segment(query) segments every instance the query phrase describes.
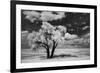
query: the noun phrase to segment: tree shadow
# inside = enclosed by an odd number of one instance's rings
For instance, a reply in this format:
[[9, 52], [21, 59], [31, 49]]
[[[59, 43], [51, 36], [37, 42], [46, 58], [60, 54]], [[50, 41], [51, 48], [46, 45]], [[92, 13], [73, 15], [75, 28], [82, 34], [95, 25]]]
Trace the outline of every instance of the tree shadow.
[[62, 54], [58, 55], [54, 55], [53, 58], [60, 58], [71, 57], [77, 57], [79, 56], [68, 54]]
[[[61, 54], [59, 55], [54, 55], [53, 58], [48, 58], [51, 59], [57, 58], [61, 58], [74, 57], [78, 57], [78, 56], [70, 54]], [[47, 59], [46, 56], [40, 56], [41, 59], [44, 60], [42, 59]]]

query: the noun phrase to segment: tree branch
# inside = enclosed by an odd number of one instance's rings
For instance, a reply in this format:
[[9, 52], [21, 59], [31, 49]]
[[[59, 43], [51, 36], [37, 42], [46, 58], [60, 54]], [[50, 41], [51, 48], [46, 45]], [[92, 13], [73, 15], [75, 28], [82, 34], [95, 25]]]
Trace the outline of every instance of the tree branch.
[[58, 43], [57, 41], [55, 44], [55, 47], [57, 47]]

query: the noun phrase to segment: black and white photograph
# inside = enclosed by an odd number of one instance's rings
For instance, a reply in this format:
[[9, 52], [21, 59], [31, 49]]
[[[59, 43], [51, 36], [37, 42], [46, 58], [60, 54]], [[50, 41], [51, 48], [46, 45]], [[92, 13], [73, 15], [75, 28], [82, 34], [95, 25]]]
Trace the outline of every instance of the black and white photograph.
[[[12, 28], [16, 31], [16, 38], [15, 36], [16, 42], [16, 50], [11, 50], [13, 51], [15, 55], [13, 58], [15, 58], [16, 62], [14, 62], [16, 66], [16, 69], [27, 69], [32, 68], [34, 72], [35, 69], [34, 68], [37, 70], [41, 68], [46, 68], [46, 66], [48, 71], [50, 66], [51, 70], [53, 70], [53, 66], [55, 70], [58, 67], [66, 67], [66, 70], [68, 66], [70, 68], [75, 66], [79, 68], [80, 67], [84, 67], [84, 68], [88, 66], [95, 67], [96, 65], [96, 46], [95, 41], [96, 43], [95, 35], [96, 23], [95, 19], [96, 15], [95, 6], [87, 6], [83, 5], [81, 9], [77, 4], [75, 8], [73, 4], [72, 7], [69, 3], [68, 7], [61, 4], [58, 4], [58, 6], [51, 3], [51, 4], [44, 5], [47, 3], [39, 3], [37, 2], [32, 4], [31, 2], [29, 6], [27, 2], [25, 4], [21, 5], [20, 3], [16, 5], [16, 9], [14, 14], [16, 15], [15, 20], [13, 19], [15, 17], [12, 17], [12, 24], [15, 23], [16, 29]], [[14, 23], [13, 20], [15, 21]]]
[[79, 60], [89, 60], [90, 58], [90, 14], [88, 13], [69, 12], [55, 11], [45, 11], [27, 10], [22, 10], [21, 13], [21, 62], [24, 63], [41, 62], [58, 61], [65, 61], [74, 60], [72, 61]]

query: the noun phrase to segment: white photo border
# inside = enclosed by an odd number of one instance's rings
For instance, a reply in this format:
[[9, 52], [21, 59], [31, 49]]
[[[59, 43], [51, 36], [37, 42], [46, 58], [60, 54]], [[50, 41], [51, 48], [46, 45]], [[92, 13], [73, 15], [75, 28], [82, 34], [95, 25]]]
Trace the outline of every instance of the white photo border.
[[[94, 33], [94, 10], [92, 9], [76, 8], [72, 8], [68, 7], [63, 8], [65, 7], [57, 7], [43, 6], [28, 5], [17, 5], [16, 8], [16, 65], [17, 69], [20, 68], [31, 68], [46, 67], [61, 66], [65, 66], [78, 65], [93, 64], [94, 64], [94, 42], [93, 44], [94, 40], [94, 36], [92, 36]], [[93, 43], [90, 43], [90, 60], [72, 61], [71, 62], [69, 61], [52, 62], [45, 63], [41, 62], [33, 63], [21, 63], [21, 10], [46, 10], [44, 11], [48, 10], [53, 11], [58, 11], [73, 12], [77, 12], [86, 13], [90, 13], [90, 41]]]

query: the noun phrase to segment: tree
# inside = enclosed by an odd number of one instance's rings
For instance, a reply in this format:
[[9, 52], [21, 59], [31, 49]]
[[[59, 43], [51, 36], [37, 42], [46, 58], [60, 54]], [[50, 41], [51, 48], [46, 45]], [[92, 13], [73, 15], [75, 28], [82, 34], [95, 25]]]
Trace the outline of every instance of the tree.
[[[29, 45], [30, 43], [31, 48], [36, 50], [37, 49], [40, 47], [44, 47], [46, 49], [47, 57], [48, 58], [53, 58], [54, 54], [56, 48], [59, 43], [63, 43], [61, 42], [64, 41], [64, 36], [66, 32], [66, 28], [65, 27], [60, 25], [61, 26], [54, 26], [47, 22], [42, 22], [42, 25], [38, 32], [33, 31], [33, 32], [28, 35]], [[51, 53], [50, 51], [51, 48]]]

